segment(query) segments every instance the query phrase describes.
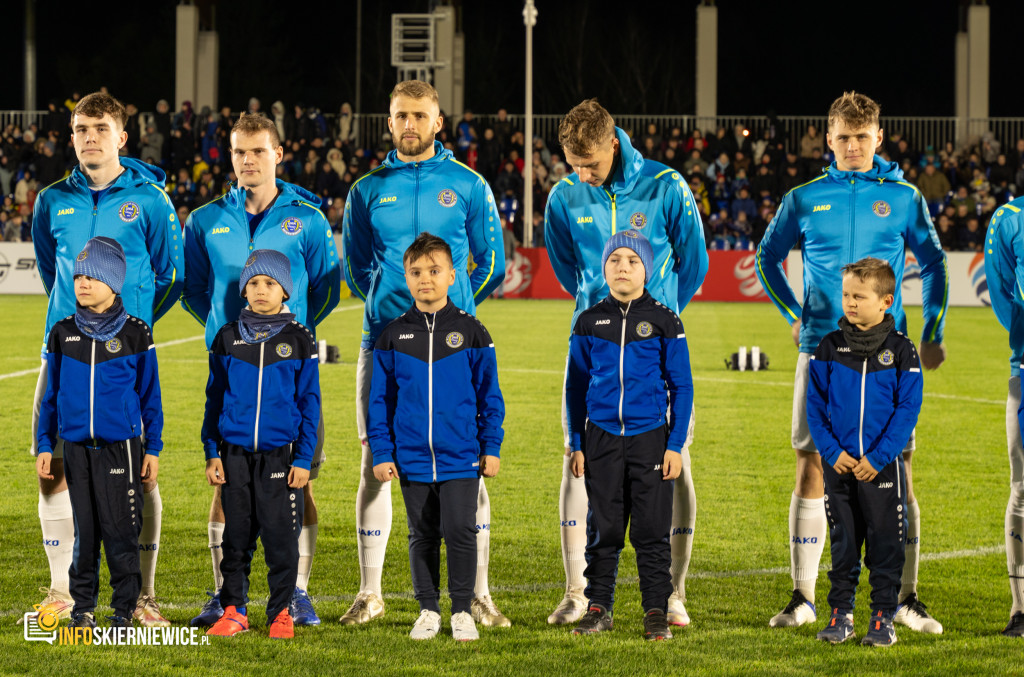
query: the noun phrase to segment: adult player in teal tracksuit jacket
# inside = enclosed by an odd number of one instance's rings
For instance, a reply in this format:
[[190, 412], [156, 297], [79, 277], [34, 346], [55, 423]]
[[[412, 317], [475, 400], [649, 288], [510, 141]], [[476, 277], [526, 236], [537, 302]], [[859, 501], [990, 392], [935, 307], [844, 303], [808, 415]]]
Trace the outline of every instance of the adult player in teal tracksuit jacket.
[[1009, 580], [1012, 596], [1011, 620], [1002, 633], [1008, 636], [1024, 637], [1024, 450], [1021, 433], [1024, 411], [1021, 406], [1020, 366], [1024, 355], [1024, 255], [1024, 198], [1018, 198], [996, 210], [989, 224], [985, 252], [985, 271], [992, 307], [1000, 323], [1009, 332], [1010, 360], [1010, 373], [1006, 413], [1006, 427], [1011, 470], [1011, 489], [1005, 517], [1005, 534]]
[[[617, 144], [616, 159], [604, 183], [598, 187], [584, 182], [576, 171], [552, 187], [545, 210], [545, 244], [556, 278], [576, 302], [570, 327], [574, 327], [580, 314], [610, 294], [602, 269], [602, 254], [606, 242], [615, 233], [631, 227], [640, 230], [650, 242], [655, 260], [647, 288], [652, 297], [679, 315], [701, 286], [709, 266], [701, 219], [691, 191], [680, 173], [664, 164], [644, 158], [631, 144], [627, 133], [615, 126], [613, 144]], [[587, 496], [582, 479], [573, 477], [568, 456], [564, 458], [560, 493], [560, 526], [567, 591], [562, 603], [548, 619], [552, 623], [572, 623], [586, 609], [583, 595], [586, 535]], [[681, 626], [690, 622], [683, 605], [685, 598], [685, 583], [695, 523], [696, 501], [689, 459], [689, 444], [692, 433], [692, 419], [683, 454], [683, 470], [674, 487], [672, 529], [672, 566], [674, 591], [669, 609], [670, 622]], [[583, 102], [569, 113], [590, 107], [599, 118], [610, 123], [610, 115], [596, 103]], [[563, 411], [562, 422], [565, 444], [569, 445], [568, 427]]]

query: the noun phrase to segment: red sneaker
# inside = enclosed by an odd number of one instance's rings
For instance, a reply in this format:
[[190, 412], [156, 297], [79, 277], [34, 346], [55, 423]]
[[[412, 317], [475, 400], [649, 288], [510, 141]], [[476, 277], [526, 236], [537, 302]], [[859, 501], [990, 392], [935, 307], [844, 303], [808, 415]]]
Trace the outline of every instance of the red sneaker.
[[294, 628], [293, 621], [287, 608], [282, 610], [272, 622], [269, 629], [269, 637], [273, 639], [290, 639], [294, 637]]
[[249, 630], [247, 616], [237, 612], [236, 606], [229, 606], [224, 609], [224, 613], [219, 620], [215, 623], [207, 630], [206, 634], [212, 636], [230, 637], [240, 633], [245, 632]]

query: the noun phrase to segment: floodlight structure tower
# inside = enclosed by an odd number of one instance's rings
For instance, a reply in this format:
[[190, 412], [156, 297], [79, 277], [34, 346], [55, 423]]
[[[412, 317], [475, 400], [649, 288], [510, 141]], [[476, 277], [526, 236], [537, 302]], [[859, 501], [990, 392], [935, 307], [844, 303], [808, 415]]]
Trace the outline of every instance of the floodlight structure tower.
[[526, 0], [523, 13], [526, 36], [526, 54], [524, 136], [524, 192], [523, 219], [524, 246], [529, 247], [533, 246], [533, 97], [532, 93], [533, 77], [533, 64], [532, 53], [533, 49], [532, 32], [536, 22], [538, 13], [533, 0]]
[[397, 69], [397, 81], [416, 79], [431, 83], [438, 91], [440, 109], [450, 116], [461, 114], [464, 107], [464, 37], [457, 29], [455, 8], [449, 5], [437, 6], [430, 14], [392, 14], [391, 65]]

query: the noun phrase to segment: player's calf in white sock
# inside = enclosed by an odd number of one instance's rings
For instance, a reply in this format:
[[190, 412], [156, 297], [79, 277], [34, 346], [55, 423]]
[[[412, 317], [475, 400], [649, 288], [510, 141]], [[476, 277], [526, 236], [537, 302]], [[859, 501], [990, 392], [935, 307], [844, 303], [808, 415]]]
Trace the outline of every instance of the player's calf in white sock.
[[478, 504], [476, 516], [477, 530], [476, 544], [477, 556], [477, 568], [474, 591], [474, 596], [478, 598], [489, 596], [488, 575], [490, 534], [490, 510], [489, 499], [483, 478], [479, 481]]
[[586, 525], [588, 506], [588, 499], [583, 477], [577, 478], [571, 474], [571, 457], [565, 456], [563, 463], [563, 471], [560, 489], [560, 532], [564, 567], [567, 587], [583, 589], [586, 585], [584, 574], [586, 567], [585, 551], [587, 542]]
[[915, 500], [907, 505], [907, 516], [908, 526], [905, 550], [905, 562], [901, 578], [901, 586], [899, 594], [899, 601], [903, 601], [910, 596], [917, 594], [920, 547], [920, 510], [918, 502]]
[[794, 493], [792, 496], [789, 516], [791, 556], [791, 573], [795, 590], [799, 590], [807, 600], [813, 604], [815, 599], [815, 585], [818, 575], [818, 570], [826, 539], [827, 523], [823, 498], [801, 498]]
[[223, 558], [222, 543], [224, 530], [225, 526], [224, 522], [210, 521], [208, 525], [209, 546], [215, 582], [215, 589], [219, 591], [223, 584], [223, 577], [221, 571], [220, 565]]
[[1012, 600], [1011, 616], [1017, 613], [1024, 613], [1024, 482], [1012, 487], [1010, 497], [1005, 516], [1007, 563]]
[[391, 482], [380, 483], [373, 475], [372, 454], [367, 444], [362, 444], [361, 477], [356, 499], [357, 546], [359, 555], [361, 582], [359, 591], [369, 591], [382, 596], [382, 570], [392, 523]]
[[69, 493], [66, 489], [54, 494], [39, 494], [38, 509], [44, 547], [47, 557], [51, 574], [50, 588], [62, 596], [70, 598], [69, 585], [69, 570], [72, 563], [74, 547], [74, 521]]
[[141, 595], [155, 596], [155, 573], [160, 539], [162, 515], [162, 502], [158, 486], [154, 485], [152, 490], [144, 493], [144, 501], [142, 513], [143, 523], [139, 538], [140, 564], [142, 579]]
[[671, 547], [671, 573], [674, 592], [681, 602], [686, 602], [685, 580], [691, 556], [697, 508], [690, 461], [689, 449], [685, 448], [682, 451], [682, 470], [674, 486], [673, 511], [670, 541]]
[[303, 524], [298, 540], [298, 549], [299, 555], [297, 572], [296, 586], [303, 590], [308, 590], [309, 579], [311, 572], [312, 562], [316, 549], [316, 544], [318, 532], [318, 524]]

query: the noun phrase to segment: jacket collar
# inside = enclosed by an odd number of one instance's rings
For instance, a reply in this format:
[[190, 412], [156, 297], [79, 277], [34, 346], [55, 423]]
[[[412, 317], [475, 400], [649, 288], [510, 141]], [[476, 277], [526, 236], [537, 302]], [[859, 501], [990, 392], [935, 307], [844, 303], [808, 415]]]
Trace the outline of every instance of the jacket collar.
[[[633, 300], [630, 304], [631, 309], [641, 308], [653, 304], [654, 302], [653, 298], [645, 286], [643, 293], [640, 297]], [[620, 302], [613, 296], [609, 293], [602, 302], [608, 305], [615, 310], [620, 308]]]
[[422, 167], [433, 167], [443, 162], [454, 158], [453, 152], [445, 148], [440, 141], [434, 140], [434, 155], [426, 160], [418, 162], [404, 162], [398, 159], [397, 149], [389, 152], [384, 161], [384, 165], [390, 168], [399, 169], [409, 166], [418, 165]]
[[458, 311], [458, 309], [449, 296], [446, 301], [446, 305], [435, 313], [426, 313], [420, 310], [414, 303], [410, 311], [411, 315], [417, 322], [427, 318], [435, 320], [438, 319], [444, 320]]
[[[163, 188], [165, 184], [166, 176], [163, 170], [156, 166], [145, 163], [133, 158], [122, 157], [118, 159], [124, 170], [107, 188], [123, 188], [147, 183], [151, 183]], [[76, 165], [69, 177], [68, 181], [70, 185], [79, 190], [89, 190], [88, 180], [80, 165]]]
[[889, 181], [898, 181], [903, 180], [903, 174], [897, 163], [888, 161], [878, 155], [874, 155], [872, 168], [864, 172], [840, 171], [834, 161], [828, 168], [828, 174], [833, 178], [841, 180], [856, 179], [876, 182]]
[[[304, 201], [314, 207], [319, 208], [321, 204], [321, 199], [309, 191], [299, 186], [277, 179], [275, 183], [279, 192], [274, 205], [297, 204]], [[237, 183], [233, 183], [225, 198], [232, 205], [239, 208], [244, 208], [245, 200], [245, 190], [239, 187]]]
[[619, 161], [615, 170], [611, 184], [608, 188], [614, 194], [630, 193], [641, 175], [645, 160], [642, 155], [633, 147], [629, 137], [621, 128], [615, 127], [616, 136], [619, 141]]

